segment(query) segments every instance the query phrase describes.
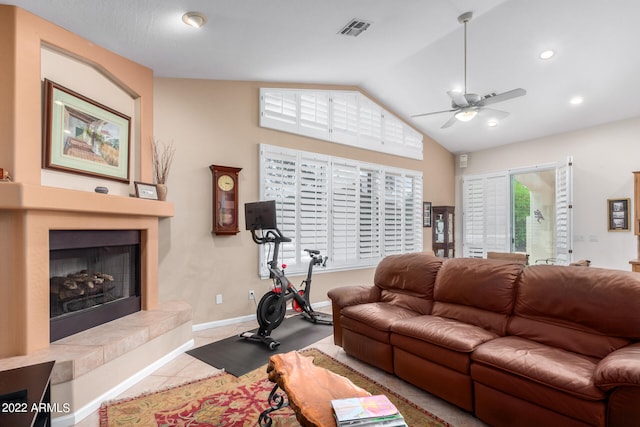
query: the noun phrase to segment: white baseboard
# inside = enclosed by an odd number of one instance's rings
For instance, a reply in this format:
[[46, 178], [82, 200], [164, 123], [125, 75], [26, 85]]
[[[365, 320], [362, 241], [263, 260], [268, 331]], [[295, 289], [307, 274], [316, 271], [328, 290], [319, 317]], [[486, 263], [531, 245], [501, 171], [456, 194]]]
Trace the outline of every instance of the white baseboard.
[[[195, 332], [219, 327], [232, 325], [235, 324], [255, 320], [257, 316], [254, 314], [249, 315], [221, 320], [202, 323], [193, 325], [192, 330]], [[330, 301], [323, 301], [321, 302], [312, 304], [312, 308], [318, 308], [332, 305]]]
[[168, 363], [194, 346], [194, 340], [192, 339], [162, 357], [111, 389], [96, 398], [86, 405], [72, 413], [59, 417], [52, 418], [51, 427], [69, 427], [73, 426], [91, 414], [99, 409], [102, 403], [115, 398], [126, 390], [139, 382], [156, 370]]

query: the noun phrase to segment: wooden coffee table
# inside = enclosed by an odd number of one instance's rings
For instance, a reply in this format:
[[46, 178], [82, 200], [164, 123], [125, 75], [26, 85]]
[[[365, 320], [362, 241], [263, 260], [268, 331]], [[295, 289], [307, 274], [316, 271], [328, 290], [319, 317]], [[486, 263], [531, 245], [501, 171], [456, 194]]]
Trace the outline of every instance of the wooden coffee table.
[[[262, 412], [259, 419], [259, 426], [271, 426], [272, 421], [270, 416], [272, 412], [287, 406], [292, 408], [299, 423], [304, 427], [336, 427], [336, 423], [331, 405], [331, 400], [336, 399], [370, 396], [370, 393], [354, 384], [348, 379], [323, 368], [313, 365], [313, 357], [306, 357], [294, 351], [287, 353], [274, 355], [270, 357], [267, 369], [269, 381], [276, 383], [269, 396], [269, 408]], [[285, 393], [277, 392], [279, 388]]]

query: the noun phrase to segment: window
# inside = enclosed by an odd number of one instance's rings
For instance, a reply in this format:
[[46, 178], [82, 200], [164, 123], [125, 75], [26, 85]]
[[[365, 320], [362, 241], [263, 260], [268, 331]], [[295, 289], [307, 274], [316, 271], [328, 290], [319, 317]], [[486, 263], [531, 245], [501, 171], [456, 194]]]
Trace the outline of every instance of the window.
[[567, 265], [571, 260], [571, 160], [564, 166], [548, 165], [514, 171], [507, 171], [490, 174], [463, 177], [463, 257], [485, 257], [488, 251], [505, 252], [516, 251], [530, 253], [530, 263], [541, 261]]
[[[399, 253], [422, 251], [422, 227], [421, 220], [422, 198], [422, 172], [407, 170], [267, 145], [261, 145], [260, 200], [276, 200], [278, 227], [285, 236], [291, 238], [292, 242], [281, 244], [281, 261], [287, 265], [287, 271], [293, 274], [306, 272], [309, 259], [304, 249], [316, 249], [329, 258], [326, 270], [339, 270], [375, 266], [383, 256]], [[260, 276], [267, 276], [266, 264], [270, 248], [265, 247], [261, 255]]]
[[357, 91], [302, 90], [298, 89], [260, 88], [260, 126], [371, 150], [422, 160], [423, 156], [422, 134], [414, 130], [401, 120]]

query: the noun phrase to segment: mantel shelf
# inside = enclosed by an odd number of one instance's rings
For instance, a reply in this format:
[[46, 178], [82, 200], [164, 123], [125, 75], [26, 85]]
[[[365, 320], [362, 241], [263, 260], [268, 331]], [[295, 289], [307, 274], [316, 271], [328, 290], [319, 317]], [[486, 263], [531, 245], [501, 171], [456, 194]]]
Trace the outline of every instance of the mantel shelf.
[[34, 210], [57, 211], [84, 213], [95, 213], [134, 216], [148, 216], [162, 218], [174, 217], [173, 203], [167, 202], [112, 195], [87, 192], [75, 190], [18, 183], [0, 182], [0, 210]]

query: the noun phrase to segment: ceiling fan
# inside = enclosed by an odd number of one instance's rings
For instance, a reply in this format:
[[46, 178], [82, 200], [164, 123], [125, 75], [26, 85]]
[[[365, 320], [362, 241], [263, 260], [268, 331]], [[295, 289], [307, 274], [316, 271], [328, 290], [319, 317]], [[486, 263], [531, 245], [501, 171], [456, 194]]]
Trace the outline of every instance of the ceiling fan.
[[410, 117], [421, 117], [430, 115], [451, 112], [455, 114], [440, 128], [447, 128], [453, 125], [457, 121], [461, 121], [466, 122], [471, 120], [479, 114], [488, 114], [497, 119], [502, 119], [508, 116], [508, 112], [486, 107], [487, 106], [525, 95], [527, 90], [520, 88], [497, 94], [493, 93], [482, 96], [472, 93], [467, 93], [467, 24], [473, 16], [472, 12], [466, 12], [458, 17], [458, 22], [464, 25], [464, 94], [457, 91], [448, 91], [447, 93], [451, 99], [451, 109], [413, 115]]

